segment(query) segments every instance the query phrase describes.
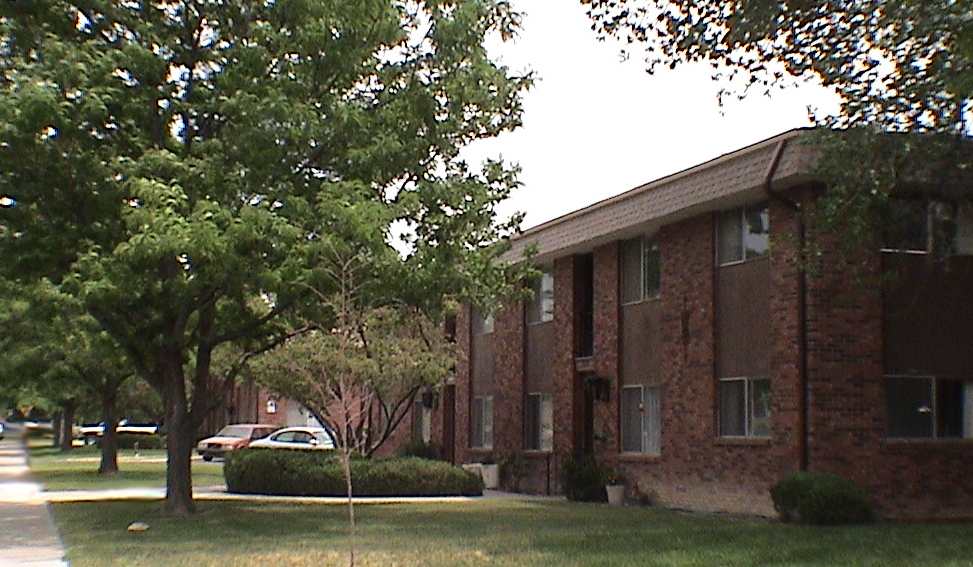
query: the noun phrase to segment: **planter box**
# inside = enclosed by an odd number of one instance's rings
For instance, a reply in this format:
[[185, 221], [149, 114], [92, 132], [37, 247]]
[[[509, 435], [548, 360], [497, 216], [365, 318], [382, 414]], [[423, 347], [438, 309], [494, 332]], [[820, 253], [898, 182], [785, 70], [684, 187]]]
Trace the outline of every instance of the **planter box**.
[[499, 485], [499, 465], [495, 464], [471, 463], [467, 463], [460, 466], [465, 470], [478, 475], [483, 481], [485, 489], [497, 489]]
[[607, 497], [609, 505], [616, 506], [622, 506], [624, 503], [625, 489], [625, 485], [607, 485], [606, 488]]
[[495, 464], [481, 464], [481, 477], [484, 483], [484, 487], [488, 489], [497, 489], [499, 485], [499, 465]]

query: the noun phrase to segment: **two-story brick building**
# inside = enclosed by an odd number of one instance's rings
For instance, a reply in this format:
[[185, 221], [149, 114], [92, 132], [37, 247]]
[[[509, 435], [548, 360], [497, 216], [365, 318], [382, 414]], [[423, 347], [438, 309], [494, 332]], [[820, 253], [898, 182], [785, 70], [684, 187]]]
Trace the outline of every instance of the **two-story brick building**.
[[[835, 472], [862, 484], [888, 516], [949, 517], [973, 515], [973, 209], [967, 204], [903, 200], [896, 208], [915, 222], [852, 260], [825, 245], [814, 270], [801, 270], [796, 253], [805, 232], [799, 211], [812, 206], [823, 188], [811, 175], [815, 154], [803, 131], [791, 131], [534, 227], [516, 238], [508, 258], [516, 262], [528, 246], [536, 246], [535, 264], [545, 273], [534, 285], [536, 298], [485, 316], [467, 307], [458, 316], [457, 337], [462, 354], [455, 381], [435, 403], [436, 440], [452, 447], [457, 463], [524, 454], [530, 472], [521, 486], [532, 492], [558, 492], [562, 455], [587, 453], [623, 471], [630, 495], [641, 493], [669, 507], [773, 514], [768, 488], [788, 473], [799, 470]], [[947, 257], [929, 251], [946, 245]]]

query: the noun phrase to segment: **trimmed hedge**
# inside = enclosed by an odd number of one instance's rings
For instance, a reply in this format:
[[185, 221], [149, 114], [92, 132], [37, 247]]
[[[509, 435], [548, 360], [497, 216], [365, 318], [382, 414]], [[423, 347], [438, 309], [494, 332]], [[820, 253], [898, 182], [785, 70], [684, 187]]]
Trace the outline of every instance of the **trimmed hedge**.
[[[301, 451], [247, 448], [230, 453], [224, 465], [224, 474], [228, 491], [233, 493], [300, 496], [346, 496], [346, 486], [340, 462], [334, 453], [321, 451]], [[410, 457], [398, 457], [385, 459], [353, 459], [351, 463], [354, 494], [359, 496], [482, 496], [483, 486], [479, 477], [449, 463]]]
[[431, 443], [426, 443], [420, 440], [413, 440], [403, 446], [397, 453], [399, 457], [416, 457], [429, 460], [442, 460], [442, 453], [438, 445]]
[[831, 525], [861, 523], [872, 521], [874, 517], [871, 505], [865, 491], [853, 482], [837, 475], [825, 473], [800, 472], [791, 475], [782, 480], [771, 489], [771, 494], [775, 508], [782, 521], [818, 525]]

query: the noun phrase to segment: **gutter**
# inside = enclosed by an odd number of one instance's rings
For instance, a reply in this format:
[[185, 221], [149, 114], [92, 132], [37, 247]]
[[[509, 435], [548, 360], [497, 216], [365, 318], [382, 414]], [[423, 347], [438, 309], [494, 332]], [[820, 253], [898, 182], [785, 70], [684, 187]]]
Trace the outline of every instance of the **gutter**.
[[[800, 450], [799, 471], [808, 471], [810, 458], [809, 443], [809, 397], [807, 376], [808, 372], [807, 339], [807, 272], [804, 266], [799, 263], [798, 302], [799, 335], [798, 340], [800, 352], [799, 379], [800, 393], [799, 446]], [[806, 245], [807, 233], [802, 206], [800, 202], [788, 198], [773, 190], [773, 177], [777, 170], [783, 153], [789, 140], [785, 139], [779, 142], [773, 158], [768, 168], [764, 181], [765, 192], [770, 198], [775, 199], [787, 206], [796, 214], [798, 226], [798, 250], [803, 251]]]

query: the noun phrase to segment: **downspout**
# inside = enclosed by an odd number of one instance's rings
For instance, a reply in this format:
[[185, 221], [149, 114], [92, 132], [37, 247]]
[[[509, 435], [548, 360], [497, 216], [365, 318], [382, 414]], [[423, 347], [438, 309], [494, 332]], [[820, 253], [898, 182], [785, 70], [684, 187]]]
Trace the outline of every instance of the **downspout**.
[[[798, 317], [799, 321], [798, 330], [799, 335], [798, 340], [800, 352], [799, 370], [800, 402], [799, 437], [800, 452], [799, 471], [808, 471], [810, 458], [809, 443], [809, 399], [807, 375], [808, 360], [807, 351], [807, 272], [804, 265], [799, 260], [798, 269], [799, 273], [798, 290]], [[798, 247], [799, 253], [805, 249], [807, 236], [806, 227], [801, 203], [773, 191], [773, 178], [779, 166], [780, 160], [789, 140], [785, 139], [779, 142], [772, 160], [768, 168], [764, 181], [765, 191], [769, 197], [775, 199], [789, 207], [795, 214], [798, 225]]]

